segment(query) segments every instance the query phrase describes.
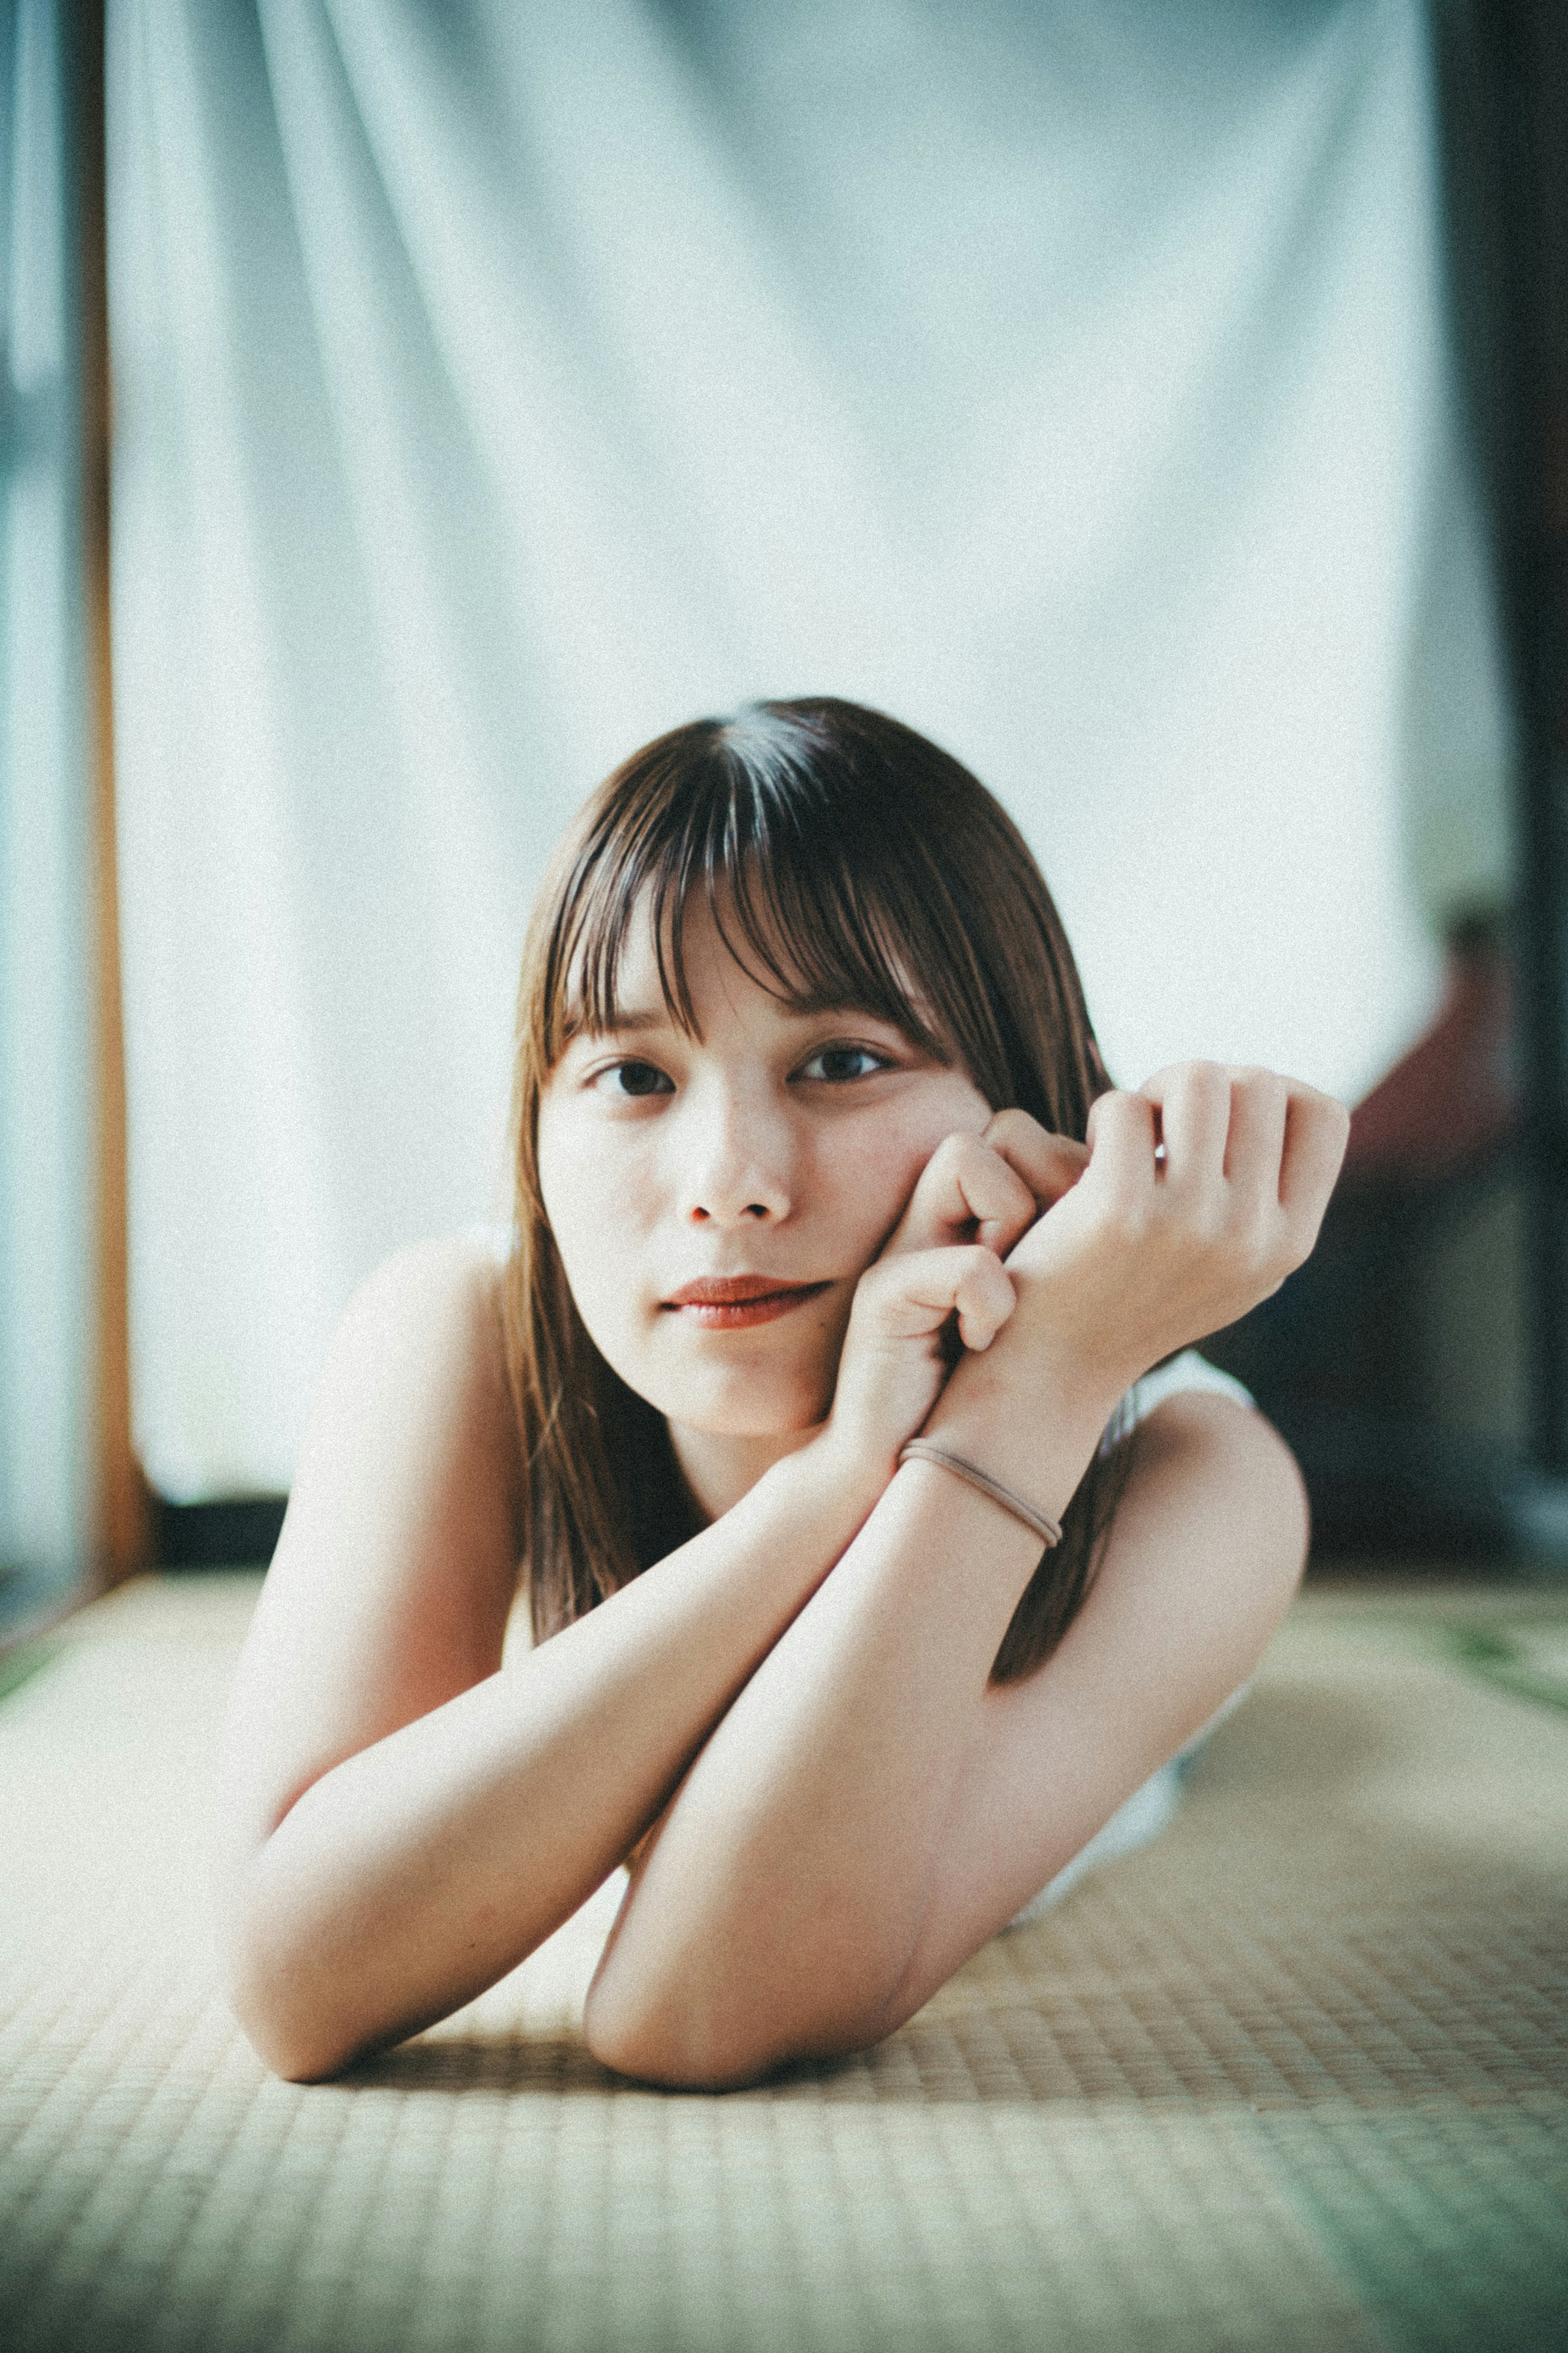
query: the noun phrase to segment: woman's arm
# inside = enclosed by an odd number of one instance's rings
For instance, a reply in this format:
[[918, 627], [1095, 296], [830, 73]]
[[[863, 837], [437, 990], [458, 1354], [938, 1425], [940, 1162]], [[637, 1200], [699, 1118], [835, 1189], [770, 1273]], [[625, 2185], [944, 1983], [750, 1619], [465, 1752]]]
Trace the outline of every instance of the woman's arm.
[[[603, 1882], [656, 1816], [701, 1740], [846, 1546], [892, 1473], [892, 1448], [923, 1415], [942, 1378], [935, 1358], [900, 1401], [908, 1420], [879, 1447], [841, 1429], [780, 1463], [712, 1527], [540, 1649], [500, 1670], [517, 1557], [516, 1440], [503, 1369], [495, 1264], [482, 1244], [458, 1240], [406, 1251], [368, 1282], [344, 1318], [323, 1373], [279, 1545], [237, 1675], [225, 1752], [221, 1898], [233, 2006], [260, 2053], [283, 2074], [315, 2077], [453, 2009], [512, 1968]], [[871, 1303], [924, 1292], [920, 1314], [933, 1333], [976, 1282], [1004, 1314], [1012, 1297], [991, 1252], [960, 1248], [910, 1260], [865, 1290]], [[978, 1301], [971, 1336], [987, 1336]]]
[[[1021, 1293], [1037, 1336], [1013, 1351], [1027, 1369], [1017, 1464], [984, 1458], [1048, 1509], [1064, 1506], [1126, 1377], [1193, 1333], [1226, 1320], [1215, 1280], [1176, 1298], [1184, 1329], [1121, 1327], [1122, 1358], [1086, 1346], [1066, 1301], [1101, 1313], [1086, 1274], [1106, 1238], [1039, 1220], [1006, 1280], [995, 1256], [959, 1234], [1016, 1235], [1061, 1175], [1018, 1184], [1005, 1115], [948, 1229], [903, 1235], [861, 1282], [828, 1431], [777, 1467], [706, 1534], [526, 1659], [498, 1672], [516, 1546], [512, 1421], [501, 1368], [494, 1271], [472, 1248], [448, 1244], [405, 1255], [366, 1286], [333, 1345], [277, 1557], [237, 1682], [227, 1753], [225, 1898], [233, 2001], [258, 2048], [281, 2073], [316, 2076], [450, 2010], [512, 1967], [581, 1902], [653, 1821], [727, 1709], [644, 1863], [590, 2013], [602, 2054], [637, 2071], [691, 2080], [732, 2079], [784, 2052], [865, 2038], [910, 1981], [936, 1857], [935, 1799], [952, 1797], [1000, 1634], [1034, 1559], [1007, 1520], [942, 1473], [905, 1471], [821, 1595], [817, 1590], [891, 1477], [894, 1457], [942, 1386], [939, 1334], [955, 1305], [969, 1346], [984, 1347]], [[831, 1966], [809, 1975], [814, 2004], [759, 2005], [744, 1983], [752, 1958], [794, 1935], [789, 1857], [816, 1887]], [[892, 1938], [833, 1947], [832, 1912], [868, 1848], [899, 1887]], [[732, 1945], [710, 1941], [742, 1885], [766, 1898]], [[969, 1355], [948, 1395], [986, 1411], [985, 1357]], [[674, 1867], [673, 1827], [705, 1852], [688, 1886]], [[901, 1741], [911, 1705], [929, 1746]], [[687, 1982], [670, 1957], [701, 1952]], [[1130, 1264], [1156, 1267], [1147, 1241]]]
[[1074, 1856], [1122, 1801], [1190, 1738], [1251, 1673], [1294, 1594], [1306, 1556], [1309, 1529], [1305, 1493], [1291, 1453], [1262, 1416], [1220, 1396], [1193, 1393], [1167, 1398], [1141, 1428], [1134, 1472], [1112, 1527], [1100, 1572], [1061, 1646], [1035, 1677], [987, 1691], [937, 1840], [930, 1901], [908, 1961], [877, 2030], [890, 2032]]
[[[609, 2063], [659, 2081], [719, 2084], [746, 2080], [784, 2056], [858, 2046], [891, 2029], [1040, 1886], [1247, 1674], [1286, 1605], [1304, 1556], [1306, 1514], [1290, 1456], [1261, 1419], [1218, 1399], [1172, 1400], [1154, 1417], [1095, 1589], [1058, 1652], [1025, 1683], [990, 1688], [990, 1664], [1038, 1554], [1030, 1533], [941, 1468], [913, 1461], [900, 1472], [836, 1570], [784, 1633], [707, 1743], [644, 1855], [589, 1998], [588, 2039]], [[1019, 1307], [988, 1354], [962, 1362], [931, 1419], [931, 1433], [1059, 1516], [1130, 1374], [1265, 1293], [1309, 1249], [1343, 1146], [1344, 1113], [1322, 1099], [1211, 1068], [1182, 1074], [1163, 1099], [1108, 1098], [1089, 1172], [1010, 1258]], [[1163, 1108], [1166, 1161], [1156, 1168], [1157, 1109]]]
[[1047, 1882], [1248, 1675], [1289, 1600], [1306, 1552], [1306, 1512], [1293, 1460], [1263, 1418], [1218, 1397], [1171, 1398], [1152, 1416], [1093, 1589], [1058, 1652], [1025, 1682], [989, 1686], [988, 1669], [1036, 1556], [983, 1499], [927, 1464], [910, 1464], [859, 1542], [774, 1649], [707, 1744], [638, 1869], [588, 2001], [587, 2037], [596, 2054], [626, 2073], [672, 2084], [721, 2086], [753, 2079], [784, 2058], [862, 2047], [893, 2030]]

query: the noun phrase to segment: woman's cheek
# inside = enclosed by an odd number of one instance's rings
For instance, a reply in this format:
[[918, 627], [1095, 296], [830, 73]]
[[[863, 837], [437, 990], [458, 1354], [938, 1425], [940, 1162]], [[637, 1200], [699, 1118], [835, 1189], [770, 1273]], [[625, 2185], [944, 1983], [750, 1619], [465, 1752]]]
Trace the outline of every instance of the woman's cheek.
[[643, 1289], [624, 1252], [624, 1230], [615, 1237], [597, 1223], [573, 1210], [550, 1219], [566, 1280], [582, 1322], [595, 1347], [620, 1377], [640, 1390], [641, 1355], [645, 1343], [642, 1312]]
[[607, 1139], [586, 1124], [541, 1129], [539, 1160], [542, 1200], [574, 1298], [590, 1329], [618, 1303], [626, 1315], [652, 1276], [643, 1263], [640, 1208], [647, 1208], [647, 1183], [627, 1162], [636, 1158], [606, 1147]]
[[852, 1220], [856, 1256], [862, 1271], [872, 1262], [900, 1220], [926, 1164], [949, 1130], [945, 1127], [931, 1141], [923, 1132], [868, 1140], [840, 1174], [838, 1187], [847, 1240]]

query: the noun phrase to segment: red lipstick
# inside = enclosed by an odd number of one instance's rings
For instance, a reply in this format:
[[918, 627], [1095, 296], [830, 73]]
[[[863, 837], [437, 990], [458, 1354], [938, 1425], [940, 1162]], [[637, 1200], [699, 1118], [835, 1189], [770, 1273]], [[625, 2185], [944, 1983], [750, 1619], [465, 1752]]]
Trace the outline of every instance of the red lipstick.
[[791, 1282], [773, 1276], [749, 1274], [725, 1277], [699, 1278], [686, 1284], [661, 1303], [662, 1309], [679, 1313], [704, 1329], [721, 1330], [745, 1328], [769, 1322], [828, 1289], [827, 1282]]

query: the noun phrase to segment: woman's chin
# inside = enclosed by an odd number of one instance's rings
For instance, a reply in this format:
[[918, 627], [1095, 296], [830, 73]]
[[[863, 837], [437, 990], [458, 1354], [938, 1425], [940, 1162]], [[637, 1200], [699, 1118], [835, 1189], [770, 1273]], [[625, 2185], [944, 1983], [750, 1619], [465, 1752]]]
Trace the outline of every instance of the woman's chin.
[[826, 1419], [827, 1404], [818, 1392], [794, 1392], [760, 1398], [752, 1388], [744, 1396], [730, 1395], [720, 1389], [710, 1395], [653, 1399], [671, 1422], [705, 1437], [778, 1445], [781, 1451], [807, 1442]]
[[824, 1422], [831, 1405], [836, 1365], [825, 1369], [819, 1350], [811, 1352], [817, 1361], [770, 1362], [761, 1350], [750, 1351], [749, 1361], [725, 1363], [718, 1351], [692, 1350], [663, 1362], [625, 1359], [615, 1366], [624, 1380], [672, 1423], [716, 1438], [763, 1440], [803, 1440]]

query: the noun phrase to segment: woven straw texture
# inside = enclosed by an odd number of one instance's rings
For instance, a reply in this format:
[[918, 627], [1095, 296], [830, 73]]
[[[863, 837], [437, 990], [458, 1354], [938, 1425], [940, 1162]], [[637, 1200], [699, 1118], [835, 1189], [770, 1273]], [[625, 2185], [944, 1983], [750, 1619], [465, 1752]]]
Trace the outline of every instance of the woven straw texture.
[[618, 2084], [586, 2056], [574, 2024], [605, 1916], [593, 1905], [521, 1969], [458, 2017], [334, 2085], [297, 2088], [268, 2078], [216, 1995], [203, 1879], [212, 1759], [226, 1678], [255, 1590], [254, 1579], [144, 1579], [77, 1619], [0, 1704], [0, 2340], [9, 2353], [405, 2353], [419, 2348], [1447, 2348], [1522, 2353], [1568, 2344], [1568, 1604], [1551, 1596], [1311, 1592], [1296, 1608], [1246, 1702], [1199, 1759], [1175, 1824], [1155, 1845], [1092, 1873], [1045, 1920], [998, 1937], [905, 2030], [865, 2057], [728, 2096], [663, 2095]]

